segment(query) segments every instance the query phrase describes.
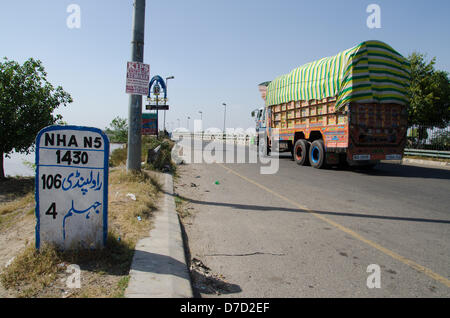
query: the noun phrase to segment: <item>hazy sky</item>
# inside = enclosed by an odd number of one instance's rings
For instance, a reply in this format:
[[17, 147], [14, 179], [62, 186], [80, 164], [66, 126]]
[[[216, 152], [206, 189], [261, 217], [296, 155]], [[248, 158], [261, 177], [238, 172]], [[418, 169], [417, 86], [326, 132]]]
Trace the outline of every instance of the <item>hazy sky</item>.
[[[199, 118], [198, 110], [202, 110], [205, 126], [223, 128], [223, 102], [227, 103], [227, 127], [248, 129], [254, 125], [249, 112], [263, 105], [257, 86], [261, 82], [270, 80], [308, 62], [324, 57], [334, 55], [365, 40], [382, 40], [405, 56], [416, 50], [437, 57], [437, 68], [450, 71], [450, 18], [450, 0], [419, 1], [407, 0], [380, 0], [376, 1], [350, 0], [304, 0], [147, 0], [144, 62], [150, 64], [151, 76], [176, 77], [168, 83], [171, 110], [166, 113], [169, 127], [178, 126], [177, 118], [186, 127], [186, 117]], [[0, 0], [0, 55], [22, 62], [30, 57], [42, 60], [51, 82], [60, 85], [73, 96], [74, 103], [60, 111], [69, 124], [105, 128], [115, 116], [128, 118], [128, 96], [125, 92], [126, 66], [130, 53], [133, 0]], [[371, 4], [378, 4], [381, 9], [381, 29], [368, 29], [366, 22], [369, 15], [365, 9]], [[65, 11], [71, 3], [81, 7], [81, 29], [68, 29], [66, 22], [69, 14]]]

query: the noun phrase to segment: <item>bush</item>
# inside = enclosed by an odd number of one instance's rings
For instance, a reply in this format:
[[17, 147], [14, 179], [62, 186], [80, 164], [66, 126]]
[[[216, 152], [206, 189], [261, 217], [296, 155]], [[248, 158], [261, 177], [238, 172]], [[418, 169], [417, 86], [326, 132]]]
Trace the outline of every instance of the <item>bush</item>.
[[143, 137], [143, 143], [142, 154], [145, 158], [146, 163], [149, 149], [155, 149], [156, 147], [161, 146], [159, 154], [153, 163], [147, 163], [145, 167], [150, 169], [162, 171], [167, 170], [171, 171], [175, 171], [175, 165], [172, 161], [171, 154], [172, 149], [174, 145], [174, 142], [167, 138], [161, 137], [163, 138], [149, 137]]
[[[167, 170], [174, 172], [175, 170], [175, 165], [172, 161], [171, 156], [171, 152], [174, 145], [174, 142], [167, 138], [162, 138], [150, 136], [142, 136], [141, 157], [141, 162], [147, 162], [148, 152], [150, 149], [154, 149], [159, 146], [161, 146], [159, 155], [156, 159], [152, 164], [145, 164], [144, 168], [161, 171]], [[116, 167], [121, 165], [125, 165], [127, 160], [127, 148], [120, 148], [113, 151], [110, 157], [109, 163], [111, 167]]]
[[126, 164], [127, 156], [127, 149], [125, 146], [124, 148], [120, 148], [116, 149], [112, 152], [110, 157], [109, 162], [110, 167], [115, 167]]

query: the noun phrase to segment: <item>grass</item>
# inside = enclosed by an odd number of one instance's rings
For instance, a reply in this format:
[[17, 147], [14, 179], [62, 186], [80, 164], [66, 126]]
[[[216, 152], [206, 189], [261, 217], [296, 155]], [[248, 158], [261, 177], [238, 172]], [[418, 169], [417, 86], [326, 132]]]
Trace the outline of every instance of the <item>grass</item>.
[[20, 198], [29, 193], [34, 192], [34, 187], [35, 181], [34, 177], [18, 177], [14, 178], [7, 178], [0, 181], [0, 197], [2, 202], [6, 202], [16, 200], [14, 199]]
[[[129, 281], [129, 272], [134, 252], [135, 245], [140, 238], [147, 236], [152, 224], [152, 216], [161, 190], [161, 186], [156, 178], [147, 172], [127, 173], [124, 165], [110, 170], [109, 179], [109, 206], [108, 217], [109, 233], [107, 243], [103, 249], [95, 250], [83, 250], [61, 251], [57, 247], [49, 245], [42, 246], [39, 251], [35, 250], [33, 242], [29, 243], [22, 252], [17, 255], [11, 264], [0, 275], [0, 283], [19, 297], [124, 297], [124, 293]], [[81, 267], [81, 289], [68, 289], [66, 285], [67, 279], [70, 274], [66, 273], [67, 265], [75, 264]], [[23, 207], [27, 203], [34, 199], [29, 193], [24, 196], [19, 197], [3, 206], [4, 216], [15, 214], [14, 209]], [[129, 198], [128, 193], [134, 194], [136, 201]], [[34, 214], [27, 210], [26, 214]]]
[[189, 200], [177, 194], [175, 194], [175, 200], [176, 210], [179, 215], [182, 219], [188, 217], [192, 215], [187, 207], [187, 203], [189, 202]]
[[2, 216], [16, 211], [24, 208], [31, 204], [34, 204], [35, 199], [34, 198], [34, 194], [33, 192], [29, 192], [24, 196], [8, 202], [0, 204], [0, 216]]
[[24, 218], [34, 215], [34, 178], [27, 178], [20, 177], [16, 178], [10, 178], [0, 181], [0, 197], [2, 202], [0, 204], [0, 230], [4, 231], [5, 229], [15, 225]]
[[[156, 210], [156, 196], [161, 191], [162, 187], [156, 179], [145, 172], [140, 172], [126, 173], [126, 167], [123, 166], [111, 171], [109, 181], [110, 185], [109, 194], [110, 199], [109, 202], [110, 211], [109, 215], [110, 229], [123, 239], [128, 239], [134, 242], [148, 231], [150, 224], [150, 218], [154, 210]], [[126, 195], [130, 193], [136, 196], [136, 201], [132, 200]], [[139, 216], [141, 221], [137, 220]]]

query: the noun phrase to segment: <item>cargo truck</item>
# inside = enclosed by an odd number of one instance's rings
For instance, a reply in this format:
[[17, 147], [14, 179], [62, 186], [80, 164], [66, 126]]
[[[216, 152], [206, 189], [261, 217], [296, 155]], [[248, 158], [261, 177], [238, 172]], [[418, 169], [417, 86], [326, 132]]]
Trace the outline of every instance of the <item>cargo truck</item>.
[[407, 60], [390, 46], [380, 41], [366, 41], [337, 55], [312, 62], [295, 69], [291, 73], [280, 76], [273, 81], [260, 84], [259, 89], [265, 102], [265, 109], [252, 112], [258, 122], [259, 132], [259, 148], [266, 154], [270, 153], [272, 145], [277, 141], [280, 151], [290, 151], [297, 165], [310, 165], [316, 168], [323, 168], [331, 165], [344, 164], [373, 167], [381, 160], [401, 160], [406, 141], [407, 123], [407, 109], [408, 101], [407, 90], [410, 80], [410, 66]]

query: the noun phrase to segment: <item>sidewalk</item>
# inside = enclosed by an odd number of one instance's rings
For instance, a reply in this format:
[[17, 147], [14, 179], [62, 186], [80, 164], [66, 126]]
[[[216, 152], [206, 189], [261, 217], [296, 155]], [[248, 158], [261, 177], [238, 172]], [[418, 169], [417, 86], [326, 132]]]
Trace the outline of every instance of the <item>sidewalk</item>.
[[130, 281], [125, 293], [125, 297], [132, 298], [192, 298], [193, 294], [191, 285], [190, 276], [186, 262], [183, 243], [181, 228], [178, 215], [175, 209], [175, 204], [173, 194], [173, 177], [169, 174], [165, 174], [163, 190], [164, 194], [162, 210], [155, 215], [154, 228], [150, 231], [150, 236], [141, 240], [136, 244], [136, 248], [130, 271]]

